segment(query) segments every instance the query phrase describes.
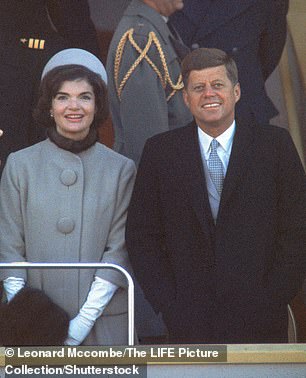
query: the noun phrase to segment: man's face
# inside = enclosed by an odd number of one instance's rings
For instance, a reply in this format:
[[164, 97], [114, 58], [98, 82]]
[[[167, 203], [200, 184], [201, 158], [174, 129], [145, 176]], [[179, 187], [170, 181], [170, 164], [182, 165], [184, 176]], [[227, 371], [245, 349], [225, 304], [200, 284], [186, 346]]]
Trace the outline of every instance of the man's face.
[[167, 17], [174, 13], [174, 12], [182, 9], [184, 5], [182, 0], [144, 0], [144, 2], [153, 8], [159, 13], [162, 15]]
[[204, 69], [191, 71], [188, 80], [187, 86], [184, 90], [183, 94], [185, 102], [193, 115], [199, 127], [208, 134], [215, 137], [223, 133], [231, 125], [234, 120], [235, 112], [235, 105], [240, 98], [240, 86], [238, 82], [235, 86], [230, 80], [227, 75], [225, 66], [219, 66]]

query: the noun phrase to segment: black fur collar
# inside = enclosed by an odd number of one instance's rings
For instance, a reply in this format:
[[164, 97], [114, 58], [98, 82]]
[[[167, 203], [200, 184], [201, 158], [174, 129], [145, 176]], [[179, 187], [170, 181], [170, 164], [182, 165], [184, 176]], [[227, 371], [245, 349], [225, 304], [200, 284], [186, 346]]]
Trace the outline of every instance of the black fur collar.
[[90, 128], [88, 135], [82, 140], [78, 141], [75, 141], [65, 137], [58, 133], [58, 132], [55, 127], [51, 127], [47, 129], [47, 135], [51, 141], [57, 145], [59, 147], [65, 150], [69, 151], [73, 153], [79, 153], [89, 148], [93, 145], [98, 141], [98, 133], [96, 128]]

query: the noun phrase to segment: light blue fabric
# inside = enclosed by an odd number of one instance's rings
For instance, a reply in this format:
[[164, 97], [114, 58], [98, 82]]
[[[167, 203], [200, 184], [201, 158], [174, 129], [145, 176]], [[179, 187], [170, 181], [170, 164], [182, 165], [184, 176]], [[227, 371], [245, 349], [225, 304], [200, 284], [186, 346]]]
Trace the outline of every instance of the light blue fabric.
[[210, 155], [208, 161], [208, 168], [210, 176], [219, 194], [221, 194], [223, 186], [224, 176], [223, 172], [223, 168], [221, 160], [218, 155], [217, 150], [217, 149], [219, 145], [218, 140], [214, 139], [211, 142], [211, 150]]

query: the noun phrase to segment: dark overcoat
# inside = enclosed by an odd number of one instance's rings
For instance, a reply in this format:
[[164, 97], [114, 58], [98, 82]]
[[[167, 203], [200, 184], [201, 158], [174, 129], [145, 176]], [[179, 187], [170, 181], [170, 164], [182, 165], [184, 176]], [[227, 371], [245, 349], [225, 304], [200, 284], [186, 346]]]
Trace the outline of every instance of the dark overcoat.
[[286, 16], [288, 9], [288, 0], [237, 0], [233, 1], [223, 0], [186, 0], [182, 11], [175, 13], [171, 19], [186, 44], [190, 47], [202, 47], [222, 49], [234, 58], [238, 67], [239, 79], [243, 96], [237, 105], [237, 113], [246, 118], [251, 113], [259, 123], [268, 123], [278, 112], [266, 93], [264, 84], [266, 80], [276, 67], [280, 59], [286, 39]]
[[147, 298], [157, 311], [161, 311], [173, 342], [218, 343], [256, 343], [285, 341], [287, 334], [287, 305], [296, 294], [305, 274], [306, 218], [306, 188], [305, 175], [293, 143], [286, 130], [271, 126], [261, 126], [237, 122], [231, 155], [223, 189], [216, 226], [212, 218], [195, 124], [153, 137], [146, 144], [139, 167], [128, 215], [126, 238], [129, 255], [137, 278]]

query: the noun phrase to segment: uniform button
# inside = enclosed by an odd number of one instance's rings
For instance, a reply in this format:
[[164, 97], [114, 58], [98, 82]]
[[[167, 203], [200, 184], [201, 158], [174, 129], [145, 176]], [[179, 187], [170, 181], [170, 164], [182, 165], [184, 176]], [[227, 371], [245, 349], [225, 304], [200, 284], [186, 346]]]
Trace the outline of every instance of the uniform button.
[[64, 234], [68, 234], [72, 232], [74, 230], [75, 226], [75, 222], [71, 218], [67, 217], [63, 217], [59, 219], [57, 223], [57, 230]]
[[3, 134], [3, 130], [0, 129], [0, 138]]
[[77, 178], [77, 176], [74, 170], [70, 169], [66, 169], [64, 170], [63, 170], [60, 176], [60, 179], [63, 184], [67, 186], [71, 186], [72, 185], [76, 182]]
[[232, 53], [235, 54], [237, 53], [239, 49], [237, 48], [239, 47], [235, 47], [232, 49]]
[[198, 49], [200, 47], [198, 43], [193, 43], [191, 47], [192, 50]]

